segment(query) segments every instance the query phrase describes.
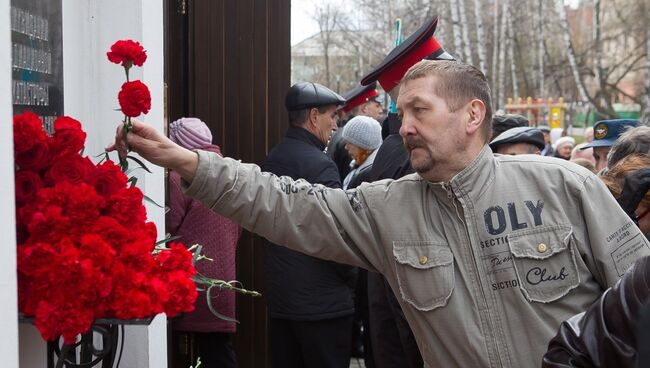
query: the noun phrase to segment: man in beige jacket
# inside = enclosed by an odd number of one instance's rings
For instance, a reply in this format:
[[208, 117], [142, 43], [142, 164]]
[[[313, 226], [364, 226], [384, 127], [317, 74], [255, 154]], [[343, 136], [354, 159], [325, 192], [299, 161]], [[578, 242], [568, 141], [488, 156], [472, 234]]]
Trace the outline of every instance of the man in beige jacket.
[[[485, 76], [475, 67], [448, 61], [422, 61], [413, 66], [402, 79], [397, 105], [402, 121], [400, 132], [416, 173], [402, 178], [363, 184], [348, 192], [260, 172], [258, 167], [202, 151], [190, 151], [178, 146], [147, 125], [138, 122], [127, 138], [131, 148], [153, 163], [174, 169], [185, 179], [185, 191], [219, 213], [278, 244], [315, 256], [381, 272], [395, 291], [418, 342], [426, 367], [538, 367], [548, 342], [563, 320], [587, 308], [607, 287], [612, 286], [635, 260], [650, 253], [650, 245], [594, 174], [568, 162], [537, 156], [493, 156], [487, 144], [491, 131], [491, 96]], [[127, 154], [119, 129], [115, 144], [109, 148]]]

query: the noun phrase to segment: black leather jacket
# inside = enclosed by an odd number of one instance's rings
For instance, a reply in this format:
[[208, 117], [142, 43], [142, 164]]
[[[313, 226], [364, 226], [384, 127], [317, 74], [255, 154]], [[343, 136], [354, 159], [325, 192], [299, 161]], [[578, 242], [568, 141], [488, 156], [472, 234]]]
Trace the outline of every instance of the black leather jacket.
[[615, 286], [609, 289], [585, 312], [577, 315], [562, 323], [558, 333], [550, 342], [548, 349], [543, 358], [542, 367], [648, 367], [649, 361], [639, 361], [637, 366], [637, 354], [643, 358], [646, 349], [650, 347], [649, 333], [638, 325], [647, 325], [650, 317], [650, 304], [647, 303], [650, 298], [650, 256], [637, 261]]

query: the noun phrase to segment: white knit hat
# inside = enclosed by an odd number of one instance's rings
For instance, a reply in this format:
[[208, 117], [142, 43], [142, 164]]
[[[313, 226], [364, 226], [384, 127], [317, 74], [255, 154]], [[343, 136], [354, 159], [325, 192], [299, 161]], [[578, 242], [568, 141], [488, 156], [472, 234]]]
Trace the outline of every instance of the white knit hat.
[[169, 126], [169, 138], [176, 143], [186, 148], [191, 150], [209, 146], [212, 142], [212, 135], [210, 130], [204, 122], [197, 118], [182, 118], [172, 122]]
[[353, 118], [347, 122], [343, 129], [342, 136], [343, 140], [359, 147], [363, 149], [374, 150], [380, 146], [382, 141], [381, 130], [381, 126], [378, 121], [370, 117], [361, 115]]
[[565, 136], [560, 138], [555, 142], [555, 149], [559, 149], [561, 147], [565, 145], [569, 145], [573, 148], [575, 145], [575, 140], [573, 137], [569, 136]]

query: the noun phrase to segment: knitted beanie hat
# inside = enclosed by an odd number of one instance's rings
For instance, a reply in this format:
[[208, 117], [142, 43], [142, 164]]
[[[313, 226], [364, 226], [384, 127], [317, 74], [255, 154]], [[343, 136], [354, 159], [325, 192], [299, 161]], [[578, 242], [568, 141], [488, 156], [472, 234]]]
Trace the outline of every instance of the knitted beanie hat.
[[558, 139], [555, 144], [555, 149], [558, 149], [562, 147], [562, 146], [569, 145], [570, 145], [572, 149], [575, 145], [575, 140], [573, 137], [569, 136], [565, 136]]
[[343, 140], [359, 147], [363, 149], [374, 150], [380, 146], [382, 141], [381, 130], [381, 126], [378, 121], [370, 117], [361, 115], [353, 118], [347, 122], [343, 129], [342, 136]]
[[212, 135], [209, 128], [204, 122], [197, 118], [181, 118], [171, 123], [169, 127], [169, 136], [172, 141], [190, 150], [201, 148], [212, 144]]

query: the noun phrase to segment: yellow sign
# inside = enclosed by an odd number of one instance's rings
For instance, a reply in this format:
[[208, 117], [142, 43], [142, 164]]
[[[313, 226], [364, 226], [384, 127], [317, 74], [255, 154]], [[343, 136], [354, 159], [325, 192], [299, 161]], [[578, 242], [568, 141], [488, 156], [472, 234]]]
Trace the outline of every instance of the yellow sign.
[[563, 110], [559, 107], [552, 107], [550, 110], [549, 119], [551, 128], [557, 128], [562, 127], [562, 116]]

